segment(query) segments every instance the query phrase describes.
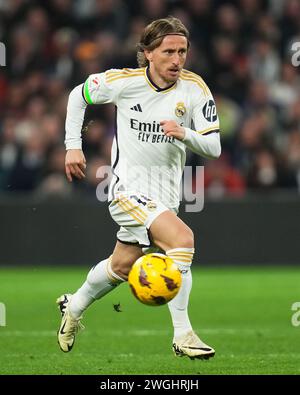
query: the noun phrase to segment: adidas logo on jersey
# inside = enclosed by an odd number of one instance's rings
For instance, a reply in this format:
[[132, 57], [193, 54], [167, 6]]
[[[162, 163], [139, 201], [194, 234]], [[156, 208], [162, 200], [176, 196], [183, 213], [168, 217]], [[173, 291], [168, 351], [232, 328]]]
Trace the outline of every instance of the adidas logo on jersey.
[[138, 104], [134, 106], [129, 109], [136, 111], [141, 112], [142, 112], [142, 109], [140, 104]]

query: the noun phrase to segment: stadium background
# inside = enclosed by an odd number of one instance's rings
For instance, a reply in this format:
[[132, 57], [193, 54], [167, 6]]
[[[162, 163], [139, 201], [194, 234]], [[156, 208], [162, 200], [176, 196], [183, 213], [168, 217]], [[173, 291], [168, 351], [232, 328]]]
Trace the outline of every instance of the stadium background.
[[[250, 330], [256, 318], [252, 304], [265, 306], [260, 316], [267, 314], [270, 321], [264, 325], [279, 329], [290, 341], [277, 338], [282, 347], [284, 363], [282, 372], [299, 372], [299, 359], [295, 353], [288, 356], [283, 349], [291, 350], [297, 329], [290, 326], [290, 305], [300, 297], [296, 280], [299, 275], [300, 153], [300, 68], [292, 65], [292, 44], [300, 40], [300, 2], [296, 0], [238, 0], [234, 1], [192, 0], [73, 0], [32, 1], [28, 0], [0, 0], [0, 41], [6, 45], [6, 67], [0, 67], [0, 301], [6, 302], [10, 327], [0, 329], [4, 337], [0, 339], [11, 343], [13, 348], [24, 343], [22, 337], [5, 336], [4, 330], [23, 327], [26, 317], [14, 303], [18, 291], [18, 300], [31, 303], [38, 294], [52, 299], [68, 285], [73, 289], [81, 283], [87, 268], [109, 253], [113, 247], [117, 228], [110, 218], [105, 204], [96, 200], [96, 188], [100, 180], [96, 175], [97, 167], [110, 163], [110, 149], [115, 130], [114, 106], [88, 106], [85, 123], [89, 129], [84, 134], [84, 150], [88, 164], [85, 182], [68, 183], [64, 174], [64, 125], [68, 95], [72, 88], [86, 79], [88, 75], [109, 68], [136, 67], [136, 44], [143, 28], [150, 21], [170, 14], [180, 18], [190, 30], [192, 44], [186, 67], [202, 76], [212, 90], [220, 119], [223, 153], [219, 160], [205, 162], [190, 152], [187, 165], [205, 165], [205, 210], [201, 213], [181, 213], [195, 233], [197, 252], [193, 266], [203, 268], [213, 265], [240, 264], [236, 270], [225, 266], [218, 280], [216, 272], [204, 271], [198, 287], [202, 299], [211, 298], [215, 283], [219, 288], [210, 305], [202, 306], [204, 319], [211, 327], [221, 325], [210, 316], [210, 306], [215, 308], [220, 301], [231, 302], [239, 312], [246, 308]], [[24, 372], [16, 360], [19, 350], [15, 354], [1, 355], [9, 373]], [[252, 357], [253, 372], [281, 371], [267, 358], [260, 364]], [[267, 265], [266, 272], [246, 272], [240, 276], [240, 266]], [[43, 370], [44, 358], [33, 371], [26, 367], [25, 372], [52, 372], [50, 365]], [[80, 264], [73, 272], [70, 265], [62, 280], [58, 266]], [[56, 318], [51, 318], [44, 329], [55, 330]], [[242, 343], [243, 329], [240, 323], [241, 336], [233, 333], [237, 344]], [[76, 373], [75, 363], [60, 370]], [[154, 311], [143, 318], [151, 327]], [[226, 307], [220, 319], [224, 328], [228, 311]], [[240, 372], [232, 362], [228, 372]], [[223, 372], [228, 361], [224, 358], [219, 369]], [[236, 295], [240, 295], [244, 305], [237, 305]], [[285, 323], [276, 327], [280, 316]], [[266, 346], [257, 341], [257, 350]], [[143, 306], [136, 306], [142, 317]], [[219, 333], [220, 345], [225, 333]], [[25, 329], [32, 330], [29, 321]], [[182, 373], [191, 371], [179, 367]], [[118, 367], [111, 373], [123, 371]], [[49, 316], [56, 314], [49, 308]], [[228, 300], [231, 291], [236, 294]], [[33, 346], [37, 338], [31, 339]]]

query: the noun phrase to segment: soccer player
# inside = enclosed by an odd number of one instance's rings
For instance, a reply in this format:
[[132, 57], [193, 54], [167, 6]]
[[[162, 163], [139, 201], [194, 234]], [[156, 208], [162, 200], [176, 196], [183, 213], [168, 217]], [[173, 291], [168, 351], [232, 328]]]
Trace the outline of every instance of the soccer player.
[[178, 216], [180, 182], [185, 163], [186, 147], [206, 158], [214, 159], [219, 157], [221, 152], [218, 118], [214, 101], [209, 89], [200, 76], [183, 68], [185, 63], [189, 46], [189, 34], [185, 26], [177, 18], [170, 17], [154, 21], [145, 28], [140, 40], [137, 57], [140, 68], [132, 69], [113, 69], [90, 76], [85, 82], [72, 90], [69, 97], [66, 120], [66, 174], [69, 181], [76, 177], [82, 180], [86, 166], [86, 161], [82, 150], [81, 131], [87, 105], [114, 103], [117, 108], [117, 130], [112, 147], [112, 178], [109, 190], [109, 208], [112, 218], [120, 226], [114, 251], [110, 257], [104, 259], [91, 269], [84, 283], [73, 295], [63, 294], [57, 301], [63, 318], [57, 335], [61, 351], [67, 352], [72, 349], [76, 334], [81, 327], [82, 314], [94, 301], [103, 297], [127, 279], [132, 264], [153, 246], [157, 247], [176, 262], [182, 275], [182, 285], [176, 297], [168, 303], [174, 329], [173, 348], [176, 355], [202, 359], [214, 356], [215, 350], [203, 342], [193, 330], [188, 314], [188, 304], [192, 283], [191, 267], [194, 251], [193, 232]]

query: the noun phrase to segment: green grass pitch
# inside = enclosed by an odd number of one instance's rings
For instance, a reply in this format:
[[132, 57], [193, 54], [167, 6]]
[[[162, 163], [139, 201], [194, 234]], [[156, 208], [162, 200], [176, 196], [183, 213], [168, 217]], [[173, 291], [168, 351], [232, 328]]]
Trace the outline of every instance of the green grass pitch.
[[[193, 268], [193, 286], [190, 303], [190, 316], [194, 327], [202, 339], [216, 349], [216, 356], [208, 361], [191, 360], [174, 356], [171, 350], [172, 332], [167, 306], [155, 307], [144, 306], [134, 299], [129, 290], [128, 283], [124, 284], [101, 300], [94, 303], [86, 313], [83, 322], [86, 328], [77, 338], [73, 350], [67, 354], [60, 352], [56, 340], [56, 332], [60, 319], [55, 303], [56, 297], [65, 292], [74, 292], [84, 279], [88, 269], [84, 268], [0, 268], [0, 301], [6, 305], [6, 326], [0, 326], [0, 374], [95, 374], [99, 375], [116, 374], [300, 374], [300, 326], [292, 326], [291, 319], [293, 312], [290, 308], [294, 302], [300, 301], [299, 268], [250, 268]], [[112, 306], [120, 302], [122, 312], [116, 312]]]

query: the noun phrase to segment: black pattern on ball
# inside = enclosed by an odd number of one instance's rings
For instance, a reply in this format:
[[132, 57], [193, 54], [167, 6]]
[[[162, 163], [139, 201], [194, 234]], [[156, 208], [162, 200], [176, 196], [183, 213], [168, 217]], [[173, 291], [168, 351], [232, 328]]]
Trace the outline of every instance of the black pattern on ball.
[[166, 299], [163, 297], [159, 296], [155, 296], [151, 295], [151, 298], [154, 300], [155, 304], [160, 305], [162, 305], [166, 303]]
[[160, 275], [164, 280], [168, 289], [168, 290], [172, 291], [178, 288], [178, 286], [174, 281], [173, 279], [169, 277], [164, 275]]
[[139, 274], [139, 284], [140, 282], [141, 286], [145, 286], [149, 288], [151, 288], [151, 284], [147, 279], [147, 275], [145, 271], [142, 266], [141, 266]]

